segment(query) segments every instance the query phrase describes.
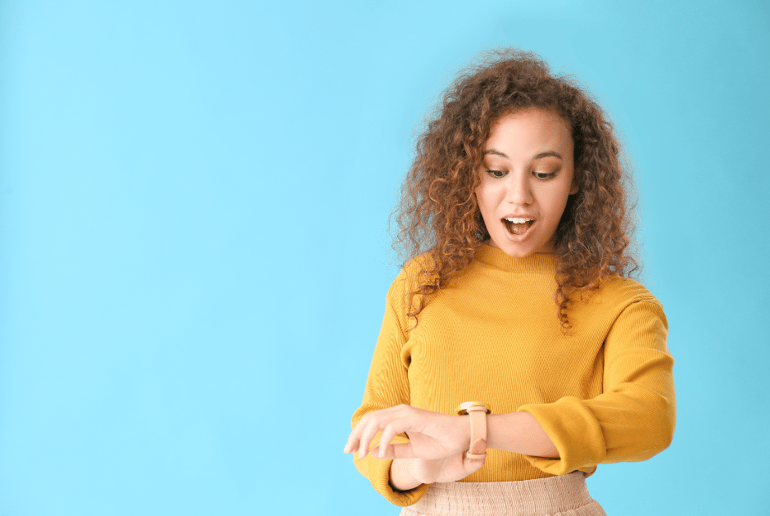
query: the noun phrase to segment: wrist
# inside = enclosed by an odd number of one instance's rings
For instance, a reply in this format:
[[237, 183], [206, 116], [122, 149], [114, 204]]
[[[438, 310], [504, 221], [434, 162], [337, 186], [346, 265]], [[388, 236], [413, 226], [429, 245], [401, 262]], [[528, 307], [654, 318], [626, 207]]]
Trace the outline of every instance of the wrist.
[[461, 440], [463, 444], [462, 451], [467, 452], [470, 448], [471, 441], [472, 437], [470, 416], [467, 414], [456, 416], [460, 422], [458, 426], [460, 430]]
[[391, 488], [397, 491], [408, 491], [420, 486], [424, 483], [416, 478], [416, 472], [415, 461], [420, 459], [394, 459], [391, 463], [389, 473], [389, 481]]

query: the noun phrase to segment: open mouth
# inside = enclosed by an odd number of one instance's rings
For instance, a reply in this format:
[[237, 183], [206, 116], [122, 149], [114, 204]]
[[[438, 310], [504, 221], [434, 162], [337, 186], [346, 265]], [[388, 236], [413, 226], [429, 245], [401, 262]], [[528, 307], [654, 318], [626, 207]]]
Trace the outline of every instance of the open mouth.
[[532, 225], [534, 221], [533, 219], [521, 218], [505, 218], [501, 220], [510, 234], [517, 235], [522, 235], [526, 233]]

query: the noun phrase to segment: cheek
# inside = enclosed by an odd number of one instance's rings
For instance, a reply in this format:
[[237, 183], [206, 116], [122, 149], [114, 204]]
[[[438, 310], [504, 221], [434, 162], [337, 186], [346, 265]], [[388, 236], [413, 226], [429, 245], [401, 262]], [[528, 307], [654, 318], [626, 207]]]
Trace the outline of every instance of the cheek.
[[553, 192], [548, 202], [553, 217], [560, 219], [568, 201], [570, 187], [566, 185], [563, 189], [559, 189], [559, 191]]
[[475, 190], [475, 194], [478, 206], [483, 211], [486, 209], [490, 209], [494, 204], [494, 189], [489, 187], [489, 185], [482, 182]]

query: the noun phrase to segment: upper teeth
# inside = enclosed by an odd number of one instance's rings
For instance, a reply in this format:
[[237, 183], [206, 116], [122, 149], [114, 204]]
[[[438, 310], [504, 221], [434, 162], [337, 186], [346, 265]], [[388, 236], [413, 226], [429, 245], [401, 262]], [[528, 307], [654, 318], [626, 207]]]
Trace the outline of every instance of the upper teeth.
[[533, 220], [534, 219], [522, 218], [506, 218], [505, 220], [515, 224], [522, 224]]

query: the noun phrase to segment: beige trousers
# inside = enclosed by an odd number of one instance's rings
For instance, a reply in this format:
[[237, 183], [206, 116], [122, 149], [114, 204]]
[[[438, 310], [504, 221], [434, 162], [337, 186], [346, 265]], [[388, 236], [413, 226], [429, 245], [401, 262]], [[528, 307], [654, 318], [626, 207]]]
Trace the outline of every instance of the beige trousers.
[[502, 482], [466, 482], [434, 483], [417, 503], [402, 510], [400, 516], [487, 516], [607, 516], [600, 505], [589, 496], [583, 472], [574, 472], [566, 475], [533, 480]]

